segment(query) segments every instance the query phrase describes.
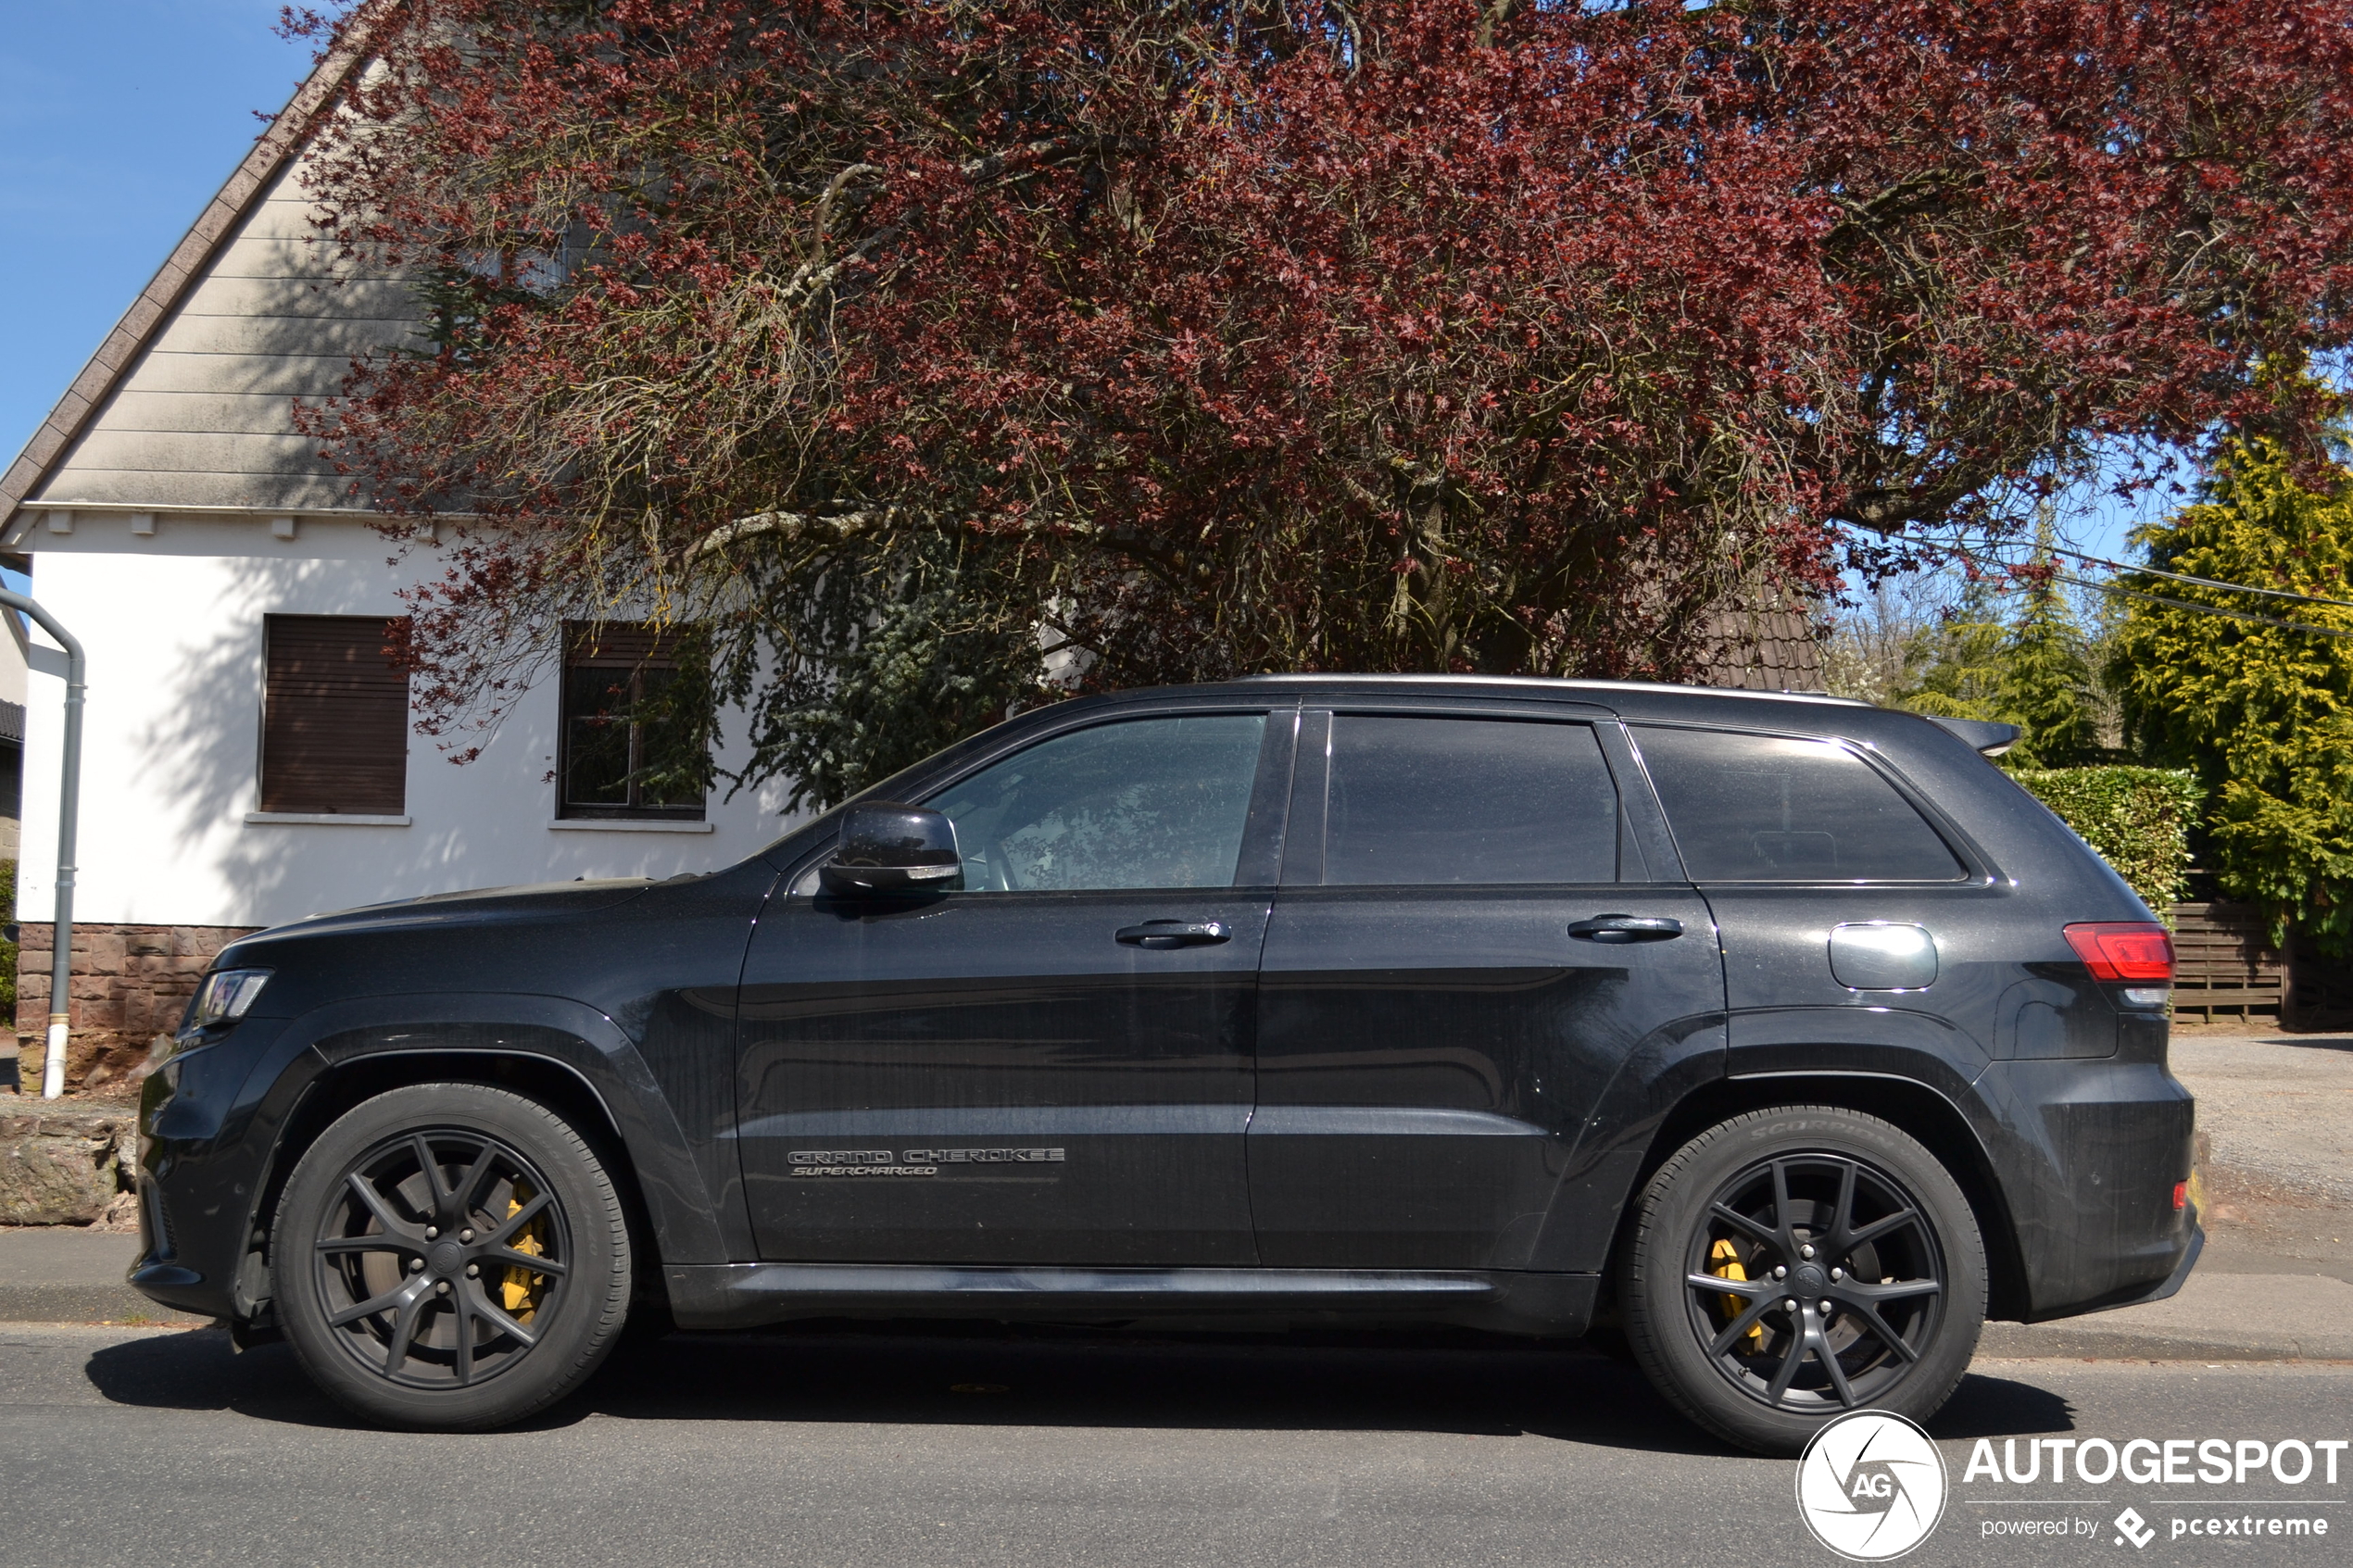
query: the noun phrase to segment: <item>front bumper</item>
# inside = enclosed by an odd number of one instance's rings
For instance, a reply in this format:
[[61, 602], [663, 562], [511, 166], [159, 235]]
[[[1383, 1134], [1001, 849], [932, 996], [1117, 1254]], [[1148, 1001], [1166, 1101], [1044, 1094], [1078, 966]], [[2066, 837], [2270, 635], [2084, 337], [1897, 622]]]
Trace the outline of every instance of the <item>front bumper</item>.
[[210, 1040], [183, 1036], [182, 1047], [143, 1087], [139, 1144], [140, 1249], [126, 1275], [128, 1283], [151, 1298], [180, 1312], [220, 1318], [249, 1317], [255, 1305], [250, 1290], [240, 1298], [240, 1273], [258, 1274], [245, 1264], [255, 1213], [267, 1174], [268, 1140], [239, 1136], [254, 1110], [239, 1098], [251, 1069], [284, 1027], [283, 1021], [248, 1020], [222, 1037]]

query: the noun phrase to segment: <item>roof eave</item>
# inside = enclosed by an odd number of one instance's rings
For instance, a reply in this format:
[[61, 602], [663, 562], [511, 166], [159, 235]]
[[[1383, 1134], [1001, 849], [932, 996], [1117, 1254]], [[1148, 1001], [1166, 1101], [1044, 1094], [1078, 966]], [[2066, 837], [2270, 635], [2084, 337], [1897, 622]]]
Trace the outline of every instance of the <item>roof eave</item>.
[[[0, 479], [0, 533], [13, 531], [23, 504], [49, 477], [224, 243], [236, 230], [300, 146], [354, 69], [367, 55], [367, 27], [355, 21], [325, 53], [115, 325]], [[19, 554], [6, 563], [23, 571], [25, 558]]]

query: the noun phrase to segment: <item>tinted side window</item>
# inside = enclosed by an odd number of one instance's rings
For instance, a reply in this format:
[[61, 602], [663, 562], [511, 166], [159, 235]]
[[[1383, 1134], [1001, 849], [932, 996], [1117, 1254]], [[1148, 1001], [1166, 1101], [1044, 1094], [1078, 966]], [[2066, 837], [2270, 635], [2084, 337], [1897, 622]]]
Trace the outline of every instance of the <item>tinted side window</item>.
[[1597, 743], [1589, 726], [1551, 722], [1338, 714], [1332, 723], [1324, 880], [1327, 884], [1606, 883], [1616, 879], [1617, 795]]
[[1664, 806], [1689, 874], [1697, 881], [1905, 881], [1957, 879], [1964, 870], [1936, 834], [1883, 778], [1851, 750], [1828, 742], [1642, 727], [1633, 733]]
[[954, 822], [965, 868], [965, 887], [976, 891], [1081, 890], [1230, 886], [1235, 877], [1265, 721], [1264, 715], [1218, 715], [1131, 721], [1102, 725], [1045, 740], [952, 786], [926, 802]]

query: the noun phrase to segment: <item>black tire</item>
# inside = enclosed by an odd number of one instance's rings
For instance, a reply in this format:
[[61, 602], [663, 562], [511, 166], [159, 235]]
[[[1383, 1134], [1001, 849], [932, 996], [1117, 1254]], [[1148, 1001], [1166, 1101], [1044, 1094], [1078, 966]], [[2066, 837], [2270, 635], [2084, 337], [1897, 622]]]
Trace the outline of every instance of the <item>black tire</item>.
[[1968, 1369], [1984, 1320], [1986, 1271], [1982, 1238], [1970, 1206], [1946, 1169], [1921, 1145], [1891, 1123], [1842, 1107], [1801, 1106], [1748, 1112], [1705, 1130], [1667, 1160], [1642, 1193], [1616, 1284], [1627, 1336], [1637, 1364], [1674, 1408], [1708, 1431], [1755, 1452], [1794, 1457], [1819, 1427], [1852, 1408], [1885, 1410], [1922, 1423], [1943, 1406]]
[[366, 1101], [333, 1123], [303, 1156], [285, 1186], [271, 1231], [271, 1268], [278, 1316], [306, 1372], [324, 1391], [361, 1417], [386, 1426], [441, 1431], [484, 1430], [524, 1419], [573, 1391], [593, 1373], [622, 1333], [632, 1300], [632, 1252], [623, 1203], [594, 1150], [569, 1124], [544, 1107], [505, 1089], [451, 1082], [396, 1089]]

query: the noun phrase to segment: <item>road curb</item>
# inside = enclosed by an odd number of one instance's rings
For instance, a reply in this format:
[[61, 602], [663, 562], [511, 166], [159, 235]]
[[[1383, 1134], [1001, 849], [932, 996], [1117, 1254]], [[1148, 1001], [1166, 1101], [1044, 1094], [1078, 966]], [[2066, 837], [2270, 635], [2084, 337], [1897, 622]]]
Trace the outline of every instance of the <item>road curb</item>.
[[2128, 1360], [2273, 1362], [2300, 1361], [2338, 1362], [2353, 1361], [2353, 1348], [2335, 1336], [2317, 1336], [2312, 1343], [2294, 1340], [2230, 1343], [2183, 1336], [2133, 1333], [2086, 1332], [2057, 1325], [1988, 1323], [1977, 1348], [1977, 1357], [2006, 1360]]
[[69, 1284], [0, 1284], [0, 1322], [159, 1324], [205, 1323], [211, 1320], [193, 1317], [159, 1304], [127, 1286]]
[[2353, 1361], [2353, 1286], [2331, 1276], [2292, 1273], [2235, 1273], [2200, 1271], [2193, 1273], [2177, 1296], [2161, 1301], [2039, 1324], [1988, 1323], [1980, 1341], [1979, 1354], [2006, 1358], [2105, 1358], [2221, 1361]]

